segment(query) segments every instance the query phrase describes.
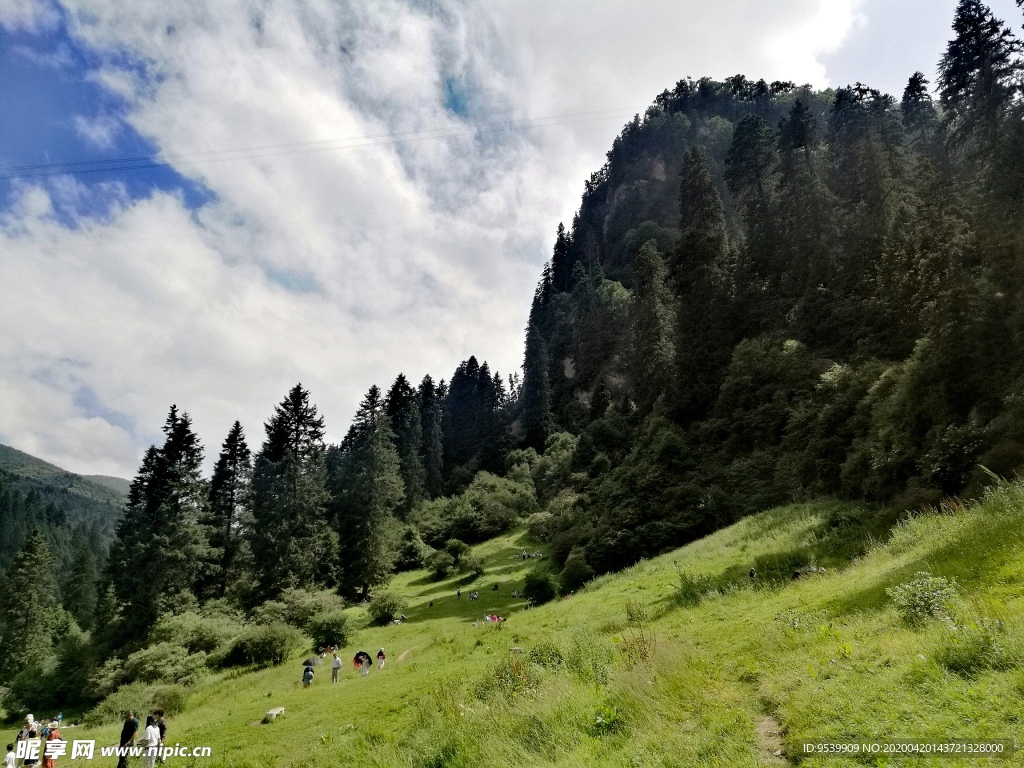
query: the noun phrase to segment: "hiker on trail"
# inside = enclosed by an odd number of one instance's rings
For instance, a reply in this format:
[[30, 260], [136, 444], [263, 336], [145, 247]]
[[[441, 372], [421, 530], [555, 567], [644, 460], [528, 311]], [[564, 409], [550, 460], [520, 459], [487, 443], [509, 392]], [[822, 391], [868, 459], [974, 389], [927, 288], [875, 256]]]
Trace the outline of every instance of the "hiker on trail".
[[428, 604], [428, 608], [432, 608], [433, 606], [433, 601], [429, 601]]
[[384, 668], [386, 657], [383, 647], [378, 650], [377, 656], [377, 665], [379, 670], [383, 670]]
[[372, 660], [368, 653], [364, 651], [358, 651], [353, 660], [355, 667], [360, 669], [361, 676], [367, 676], [372, 664]]
[[[33, 722], [33, 727], [28, 732], [26, 739], [29, 741], [35, 740], [39, 738], [39, 732], [37, 729], [38, 723]], [[37, 758], [33, 757], [31, 758], [26, 758], [23, 763], [24, 766], [35, 766], [38, 762]], [[120, 764], [118, 768], [121, 768]]]
[[752, 567], [750, 570], [749, 575], [750, 580], [752, 581], [756, 579], [756, 573], [755, 568]]
[[[125, 716], [119, 741], [119, 746], [122, 750], [133, 745], [137, 733], [139, 728], [139, 723], [132, 710], [126, 710]], [[128, 764], [128, 756], [126, 751], [123, 751], [118, 760], [117, 768], [127, 768]]]
[[499, 586], [496, 582], [492, 587], [492, 591], [497, 591], [499, 590]]
[[302, 678], [303, 688], [310, 688], [313, 681], [314, 675], [314, 670], [312, 665], [308, 666], [305, 666], [303, 671]]
[[457, 599], [461, 599], [461, 588], [460, 588], [458, 589], [457, 590]]
[[15, 745], [9, 742], [3, 764], [3, 768], [15, 768], [16, 764], [15, 751]]
[[341, 666], [341, 661], [335, 650], [332, 655], [332, 684], [338, 682]]
[[146, 727], [142, 739], [142, 746], [146, 749], [143, 755], [142, 764], [143, 768], [154, 768], [158, 750], [161, 743], [159, 728], [156, 723], [156, 718], [152, 715], [147, 716]]

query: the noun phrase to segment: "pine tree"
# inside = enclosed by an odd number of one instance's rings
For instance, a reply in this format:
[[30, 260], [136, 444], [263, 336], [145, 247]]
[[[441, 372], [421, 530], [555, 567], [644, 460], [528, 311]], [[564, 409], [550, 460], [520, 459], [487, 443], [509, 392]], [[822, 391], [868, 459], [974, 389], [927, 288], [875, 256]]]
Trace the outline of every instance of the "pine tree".
[[551, 390], [549, 380], [549, 360], [546, 345], [539, 329], [535, 324], [531, 324], [527, 331], [523, 370], [524, 370], [521, 400], [521, 427], [524, 445], [543, 451], [551, 426]]
[[81, 628], [87, 630], [93, 629], [98, 596], [98, 571], [95, 555], [89, 546], [80, 546], [76, 552], [63, 596], [63, 605], [72, 615]]
[[255, 460], [252, 484], [253, 523], [249, 538], [260, 596], [271, 597], [288, 587], [309, 587], [332, 584], [336, 578], [338, 543], [336, 534], [327, 524], [326, 505], [328, 500], [324, 451], [324, 422], [309, 398], [309, 392], [299, 384], [290, 391], [265, 426], [266, 438]]
[[148, 630], [162, 612], [192, 594], [207, 575], [210, 559], [208, 519], [208, 488], [201, 475], [203, 449], [192, 429], [190, 416], [172, 406], [164, 427], [165, 441], [160, 450], [152, 446], [146, 453], [138, 474], [131, 486], [124, 514], [118, 526], [108, 562], [108, 572], [116, 593], [121, 612], [123, 639]]
[[365, 597], [371, 588], [387, 581], [395, 553], [394, 540], [398, 526], [395, 516], [404, 500], [404, 485], [401, 474], [401, 464], [388, 417], [378, 388], [373, 386], [360, 405], [350, 436], [341, 447], [331, 451], [330, 463], [332, 506], [341, 542], [341, 591], [345, 594]]
[[572, 289], [572, 277], [573, 265], [571, 236], [566, 231], [562, 222], [558, 225], [551, 263], [551, 280], [555, 291], [567, 292]]
[[405, 497], [398, 516], [407, 521], [414, 507], [424, 498], [425, 488], [425, 470], [423, 456], [423, 430], [417, 392], [410, 386], [404, 374], [399, 374], [388, 393], [386, 404], [386, 411], [394, 437], [395, 444], [400, 460], [401, 473], [405, 490]]
[[430, 499], [436, 498], [442, 494], [444, 485], [443, 470], [443, 440], [442, 407], [439, 395], [430, 376], [425, 375], [419, 387], [419, 402], [422, 430], [422, 447], [425, 492]]
[[681, 236], [670, 266], [671, 277], [677, 294], [682, 295], [691, 291], [700, 274], [721, 265], [728, 252], [728, 241], [724, 207], [716, 186], [708, 154], [702, 149], [694, 146], [685, 156], [680, 173], [679, 209], [680, 213], [679, 225]]
[[901, 111], [904, 128], [913, 141], [917, 142], [928, 137], [934, 130], [937, 124], [937, 117], [932, 99], [927, 87], [929, 82], [922, 73], [918, 71], [913, 74], [904, 90], [901, 102]]
[[39, 529], [33, 529], [20, 549], [6, 569], [6, 576], [0, 586], [0, 683], [8, 683], [19, 671], [43, 662], [51, 653], [52, 642], [51, 637], [58, 607], [53, 570], [54, 560], [43, 534]]
[[674, 363], [673, 322], [671, 295], [666, 284], [667, 270], [657, 248], [656, 241], [651, 240], [643, 245], [633, 264], [634, 287], [629, 310], [630, 342], [630, 364], [629, 369], [632, 387], [637, 403], [643, 411], [649, 411], [660, 396], [670, 390]]
[[1022, 67], [1017, 57], [1022, 46], [1009, 29], [979, 0], [960, 0], [953, 22], [954, 39], [950, 41], [939, 65], [940, 102], [954, 143], [958, 145], [980, 129], [983, 142], [991, 145], [996, 138], [998, 120], [1010, 105], [1016, 86], [1015, 80]]
[[238, 558], [251, 518], [252, 455], [246, 441], [240, 422], [236, 421], [226, 437], [214, 469], [210, 484], [211, 547], [214, 558], [212, 573], [206, 591], [210, 596], [219, 597], [224, 595], [229, 585], [238, 578]]

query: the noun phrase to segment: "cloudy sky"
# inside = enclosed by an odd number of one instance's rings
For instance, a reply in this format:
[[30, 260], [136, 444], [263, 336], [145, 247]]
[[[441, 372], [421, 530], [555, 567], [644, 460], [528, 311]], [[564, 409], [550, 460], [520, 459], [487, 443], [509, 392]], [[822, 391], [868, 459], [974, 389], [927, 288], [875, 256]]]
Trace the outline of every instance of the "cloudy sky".
[[[0, 0], [0, 93], [5, 101], [0, 129], [0, 441], [76, 471], [130, 476], [173, 402], [191, 413], [211, 455], [237, 417], [257, 445], [270, 410], [298, 380], [311, 389], [333, 439], [340, 439], [362, 394], [373, 383], [386, 387], [398, 372], [445, 378], [472, 353], [506, 375], [520, 366], [524, 325], [532, 291], [560, 220], [570, 220], [583, 184], [624, 122], [679, 78], [736, 74], [833, 86], [861, 80], [898, 94], [913, 70], [932, 72], [947, 38], [955, 0], [558, 0], [486, 0], [228, 0], [212, 3], [159, 0]], [[999, 0], [993, 9], [1019, 27], [1014, 0]]]

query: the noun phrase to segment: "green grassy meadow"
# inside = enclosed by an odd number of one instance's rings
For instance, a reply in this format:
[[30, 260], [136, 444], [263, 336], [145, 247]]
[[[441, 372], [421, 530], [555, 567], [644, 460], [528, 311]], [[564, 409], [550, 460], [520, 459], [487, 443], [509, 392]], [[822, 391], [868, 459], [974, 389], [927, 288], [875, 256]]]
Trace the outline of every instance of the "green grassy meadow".
[[[300, 687], [302, 653], [280, 667], [218, 675], [196, 689], [185, 712], [170, 719], [169, 742], [213, 747], [213, 758], [168, 762], [211, 766], [586, 766], [975, 765], [978, 760], [951, 758], [803, 757], [799, 745], [808, 738], [860, 741], [894, 738], [1010, 738], [1024, 744], [1024, 672], [1019, 651], [1024, 647], [1024, 487], [1004, 484], [975, 506], [950, 506], [906, 519], [885, 538], [840, 525], [855, 509], [836, 503], [810, 503], [766, 511], [674, 552], [596, 580], [575, 595], [532, 609], [510, 595], [530, 569], [546, 561], [513, 559], [515, 551], [540, 549], [520, 531], [473, 548], [487, 565], [483, 577], [433, 582], [423, 571], [401, 574], [388, 587], [410, 599], [407, 624], [362, 630], [345, 652], [341, 683], [331, 685], [329, 663], [319, 668], [311, 690]], [[885, 589], [914, 579], [922, 570], [957, 582], [958, 596], [950, 620], [933, 620], [914, 630], [903, 625]], [[359, 648], [374, 654], [382, 645], [388, 653], [387, 668], [361, 679], [349, 660]], [[770, 571], [813, 561], [827, 570], [798, 579], [769, 580]], [[114, 743], [119, 729], [65, 728], [65, 736]], [[258, 723], [266, 710], [282, 705], [286, 713], [271, 725]], [[510, 617], [501, 626], [481, 622], [488, 612]], [[680, 600], [680, 572], [686, 573], [690, 592]], [[752, 584], [747, 573], [756, 562], [762, 571]], [[364, 609], [354, 608], [356, 624], [366, 624]], [[481, 591], [478, 602], [466, 598], [471, 588]], [[1020, 756], [999, 764], [1024, 764]]]

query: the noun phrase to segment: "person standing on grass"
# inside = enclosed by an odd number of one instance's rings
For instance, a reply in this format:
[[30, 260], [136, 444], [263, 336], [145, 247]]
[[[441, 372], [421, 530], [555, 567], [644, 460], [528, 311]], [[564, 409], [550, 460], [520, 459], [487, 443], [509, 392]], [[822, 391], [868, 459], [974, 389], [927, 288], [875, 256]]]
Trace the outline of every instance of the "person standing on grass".
[[310, 688], [314, 677], [314, 671], [312, 665], [304, 667], [302, 676], [303, 688]]
[[3, 768], [15, 768], [16, 764], [15, 749], [15, 745], [11, 743], [7, 745], [7, 749], [4, 760]]
[[383, 647], [378, 650], [377, 656], [377, 665], [379, 670], [383, 670], [385, 665], [386, 657], [385, 652]]
[[337, 654], [336, 649], [332, 655], [332, 684], [339, 682], [339, 677], [341, 665], [341, 661]]
[[147, 717], [146, 727], [143, 735], [142, 742], [145, 749], [142, 761], [143, 768], [154, 768], [159, 748], [161, 744], [160, 731], [156, 723], [156, 719], [152, 714]]
[[132, 710], [126, 710], [119, 743], [121, 753], [118, 761], [117, 768], [127, 768], [128, 762], [127, 748], [134, 744], [135, 737], [139, 728], [139, 723]]
[[367, 676], [372, 664], [372, 660], [368, 653], [364, 651], [358, 651], [353, 660], [354, 666], [360, 669], [361, 676]]
[[[161, 745], [165, 743], [165, 739], [167, 728], [164, 709], [158, 708], [153, 711], [154, 718], [159, 731]], [[162, 763], [165, 762], [165, 758], [161, 755], [158, 762]]]
[[[60, 741], [62, 737], [59, 728], [59, 723], [55, 720], [50, 722], [46, 742]], [[43, 768], [55, 768], [57, 757], [54, 755], [47, 755], [44, 751]]]
[[[31, 741], [39, 738], [39, 732], [37, 729], [38, 724], [33, 721], [33, 725], [29, 731], [26, 738]], [[38, 762], [37, 758], [26, 758], [23, 762], [23, 766], [35, 766]]]

